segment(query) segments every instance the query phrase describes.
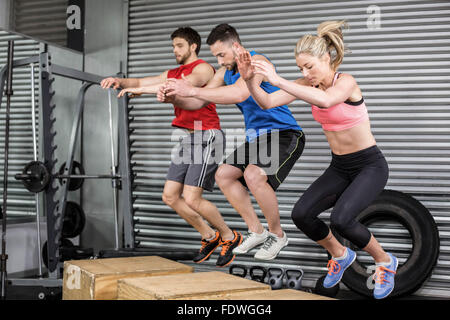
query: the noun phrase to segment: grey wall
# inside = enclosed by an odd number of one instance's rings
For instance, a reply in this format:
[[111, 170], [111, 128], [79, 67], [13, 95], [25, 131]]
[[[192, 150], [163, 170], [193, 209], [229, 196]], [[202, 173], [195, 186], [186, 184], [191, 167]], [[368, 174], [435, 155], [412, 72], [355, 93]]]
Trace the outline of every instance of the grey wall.
[[[23, 221], [18, 222], [10, 221], [14, 219], [10, 219], [8, 223], [6, 237], [6, 245], [7, 243], [6, 251], [8, 255], [7, 266], [8, 277], [14, 277], [15, 272], [17, 275], [38, 270], [38, 260], [39, 262], [38, 252], [41, 253], [37, 248], [37, 232], [36, 223], [28, 219], [28, 221], [24, 223]], [[46, 225], [45, 223], [40, 223], [41, 245], [46, 241], [47, 236]], [[0, 230], [0, 237], [2, 234]]]
[[10, 26], [10, 2], [12, 1], [8, 0], [0, 0], [0, 29], [8, 30]]
[[[86, 1], [85, 38], [85, 72], [108, 76], [119, 73], [123, 47], [122, 39], [123, 31], [126, 26], [123, 20], [123, 0], [98, 0], [94, 1]], [[86, 103], [84, 115], [83, 142], [82, 156], [84, 169], [88, 173], [104, 173], [109, 174], [111, 169], [111, 158], [108, 99], [107, 92], [96, 86], [88, 90], [86, 97]], [[111, 180], [85, 180], [82, 190], [82, 206], [87, 216], [86, 226], [81, 238], [81, 244], [86, 247], [92, 247], [96, 250], [104, 248], [113, 248], [115, 243], [113, 206]], [[117, 99], [113, 96], [113, 111], [117, 110]], [[113, 122], [117, 113], [113, 112]], [[117, 144], [117, 137], [114, 143]]]

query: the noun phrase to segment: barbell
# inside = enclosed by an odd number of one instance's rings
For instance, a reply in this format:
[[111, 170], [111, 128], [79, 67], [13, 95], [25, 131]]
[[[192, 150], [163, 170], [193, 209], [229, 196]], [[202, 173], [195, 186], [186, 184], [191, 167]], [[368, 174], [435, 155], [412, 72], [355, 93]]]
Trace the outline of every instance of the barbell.
[[63, 179], [69, 179], [69, 190], [73, 191], [81, 187], [83, 183], [84, 179], [120, 179], [120, 175], [103, 174], [97, 175], [90, 175], [84, 174], [84, 170], [79, 162], [73, 160], [73, 167], [72, 172], [80, 171], [80, 174], [63, 174], [64, 172], [65, 164], [62, 165], [58, 174], [51, 174], [45, 164], [40, 161], [31, 161], [26, 164], [22, 172], [15, 175], [15, 179], [22, 181], [26, 189], [32, 192], [37, 193], [43, 191], [48, 185], [52, 179], [60, 179], [60, 183], [65, 183]]

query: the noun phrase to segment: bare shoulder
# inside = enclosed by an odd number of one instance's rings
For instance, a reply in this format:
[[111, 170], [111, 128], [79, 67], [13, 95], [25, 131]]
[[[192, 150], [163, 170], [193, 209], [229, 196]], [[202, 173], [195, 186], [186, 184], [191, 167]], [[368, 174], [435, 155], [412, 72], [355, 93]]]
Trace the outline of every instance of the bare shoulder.
[[252, 56], [252, 60], [260, 60], [270, 62], [264, 55], [260, 54], [256, 54]]
[[201, 63], [194, 67], [193, 72], [206, 73], [214, 72], [214, 68], [208, 63]]
[[356, 82], [355, 78], [351, 75], [347, 73], [340, 73], [336, 82], [344, 82], [349, 83], [356, 84]]
[[355, 78], [351, 75], [346, 73], [341, 73], [338, 78], [335, 85], [340, 87], [340, 89], [345, 90], [347, 87], [351, 92], [348, 98], [348, 100], [353, 101], [353, 102], [360, 101], [362, 97], [362, 93], [361, 90], [358, 85]]

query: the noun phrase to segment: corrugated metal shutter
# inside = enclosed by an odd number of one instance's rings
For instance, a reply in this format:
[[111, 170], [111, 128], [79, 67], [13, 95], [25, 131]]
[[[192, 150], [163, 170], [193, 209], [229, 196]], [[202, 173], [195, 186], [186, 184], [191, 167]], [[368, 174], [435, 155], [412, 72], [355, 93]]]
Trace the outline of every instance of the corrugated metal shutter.
[[[24, 187], [22, 183], [14, 179], [15, 174], [21, 172], [24, 167], [28, 162], [33, 160], [33, 147], [31, 113], [31, 80], [30, 76], [31, 68], [30, 66], [14, 68], [13, 83], [13, 89], [14, 93], [11, 99], [10, 120], [9, 155], [8, 190], [8, 217], [13, 216], [35, 215], [35, 198], [34, 194], [27, 191]], [[39, 44], [35, 41], [29, 40], [0, 30], [0, 68], [6, 65], [8, 48], [8, 40], [14, 40], [15, 49], [14, 52], [14, 60], [30, 57], [39, 53]], [[3, 96], [2, 104], [0, 110], [0, 166], [2, 174], [0, 180], [3, 181], [5, 129], [6, 96]], [[38, 110], [38, 71], [36, 68], [35, 73], [36, 105], [36, 110]], [[3, 182], [0, 185], [0, 189], [3, 195]]]
[[[176, 65], [171, 49], [170, 34], [179, 26], [190, 25], [202, 35], [203, 43], [200, 57], [218, 67], [206, 44], [206, 38], [212, 28], [219, 23], [229, 23], [237, 29], [245, 47], [266, 54], [273, 61], [281, 75], [292, 80], [300, 76], [293, 54], [296, 41], [305, 33], [315, 33], [318, 24], [325, 20], [346, 19], [351, 27], [345, 35], [345, 41], [352, 52], [345, 58], [340, 70], [352, 74], [359, 83], [369, 110], [373, 132], [390, 165], [390, 176], [387, 188], [405, 192], [417, 198], [431, 211], [438, 225], [441, 239], [440, 258], [431, 278], [417, 294], [448, 297], [450, 281], [450, 107], [450, 92], [448, 84], [450, 77], [450, 2], [442, 1], [369, 1], [380, 10], [381, 28], [373, 28], [369, 24], [372, 12], [367, 1], [220, 1], [146, 1], [130, 0], [129, 5], [128, 63], [128, 77], [140, 77], [158, 74]], [[160, 200], [170, 159], [170, 152], [176, 141], [171, 141], [173, 111], [170, 106], [158, 103], [154, 97], [143, 96], [132, 100], [134, 120], [131, 125], [135, 130], [132, 135], [136, 178], [135, 198], [136, 238], [140, 246], [199, 248], [199, 235]], [[260, 264], [249, 255], [237, 258], [234, 262], [252, 265], [300, 267], [305, 271], [305, 285], [312, 285], [316, 279], [326, 271], [326, 252], [296, 229], [290, 218], [292, 207], [302, 193], [325, 169], [330, 161], [330, 150], [320, 127], [312, 118], [309, 105], [296, 100], [289, 107], [306, 134], [307, 142], [303, 155], [277, 192], [283, 229], [287, 231], [290, 243], [272, 264]], [[411, 250], [411, 244], [406, 241], [407, 236], [397, 224], [386, 223], [370, 227], [375, 234], [386, 234], [382, 244], [389, 251], [398, 252]], [[213, 193], [206, 193], [205, 198], [215, 203], [231, 227], [246, 231], [244, 222], [228, 203], [217, 187]], [[218, 105], [218, 112], [224, 129], [244, 127], [242, 115], [236, 107]], [[206, 266], [214, 267], [215, 255]], [[263, 217], [258, 207], [254, 201], [258, 216]], [[328, 219], [329, 211], [321, 216]]]
[[63, 46], [67, 46], [67, 33], [66, 24], [67, 14], [66, 12], [68, 4], [68, 0], [14, 0], [14, 16], [13, 20], [14, 24], [14, 30], [19, 33], [34, 37], [58, 45]]

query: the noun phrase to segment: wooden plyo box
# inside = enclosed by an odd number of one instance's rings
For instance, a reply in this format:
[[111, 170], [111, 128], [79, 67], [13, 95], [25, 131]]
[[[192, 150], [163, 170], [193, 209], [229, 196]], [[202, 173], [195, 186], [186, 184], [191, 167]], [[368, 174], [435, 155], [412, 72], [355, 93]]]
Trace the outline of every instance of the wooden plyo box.
[[87, 260], [73, 260], [64, 262], [63, 286], [63, 300], [112, 300], [117, 299], [117, 280], [126, 278], [147, 277], [175, 274], [184, 274], [193, 272], [194, 268], [171, 260], [156, 256], [143, 256], [141, 257], [111, 258]]
[[214, 271], [212, 272], [202, 272], [187, 274], [178, 274], [145, 278], [124, 279], [118, 280], [118, 300], [176, 300], [180, 299], [187, 300], [195, 299], [202, 300], [222, 300], [227, 294], [241, 292], [245, 292], [268, 291], [272, 289], [269, 285], [221, 272]]
[[244, 292], [234, 293], [228, 294], [223, 297], [226, 300], [337, 300], [332, 298], [331, 298], [310, 293], [302, 291], [290, 289], [279, 289], [281, 290], [276, 290], [253, 292]]

